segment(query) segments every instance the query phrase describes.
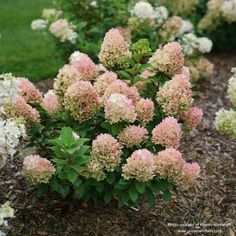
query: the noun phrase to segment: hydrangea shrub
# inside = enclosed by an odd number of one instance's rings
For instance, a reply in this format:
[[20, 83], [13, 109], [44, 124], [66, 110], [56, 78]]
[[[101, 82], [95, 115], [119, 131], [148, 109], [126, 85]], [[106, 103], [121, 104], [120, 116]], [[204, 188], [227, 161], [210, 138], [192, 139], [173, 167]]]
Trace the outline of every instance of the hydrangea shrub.
[[[145, 197], [150, 205], [154, 204], [155, 194], [159, 193], [166, 201], [170, 200], [173, 192], [180, 190], [186, 190], [195, 185], [200, 171], [199, 164], [187, 162], [179, 151], [182, 136], [189, 130], [194, 129], [201, 121], [203, 115], [201, 109], [193, 107], [193, 102], [191, 86], [187, 73], [183, 74], [184, 68], [184, 56], [179, 42], [171, 42], [152, 52], [148, 40], [142, 40], [130, 45], [124, 39], [117, 29], [112, 29], [105, 34], [99, 55], [101, 65], [94, 64], [89, 56], [82, 53], [72, 57], [69, 64], [64, 66], [59, 72], [54, 84], [54, 89], [43, 95], [29, 82], [23, 92], [19, 89], [15, 103], [4, 100], [2, 107], [2, 119], [20, 119], [24, 121], [30, 145], [34, 151], [24, 158], [22, 172], [29, 183], [36, 186], [40, 196], [48, 191], [55, 191], [63, 197], [71, 196], [82, 201], [92, 201], [96, 204], [103, 202], [108, 203], [113, 199], [117, 200], [119, 206], [136, 204], [139, 200]], [[19, 98], [24, 101], [24, 106], [16, 101]], [[14, 108], [12, 113], [7, 110], [9, 106]], [[35, 99], [27, 100], [34, 94]], [[16, 81], [22, 81], [22, 79], [16, 77]]]

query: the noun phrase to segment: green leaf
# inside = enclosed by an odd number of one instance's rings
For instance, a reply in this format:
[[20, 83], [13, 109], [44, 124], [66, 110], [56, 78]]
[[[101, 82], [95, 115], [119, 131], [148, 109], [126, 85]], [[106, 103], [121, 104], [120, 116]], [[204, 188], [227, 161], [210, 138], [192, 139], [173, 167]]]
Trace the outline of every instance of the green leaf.
[[160, 191], [164, 192], [168, 190], [169, 186], [169, 182], [167, 180], [161, 179], [160, 179], [157, 184], [157, 186], [160, 190]]
[[64, 171], [58, 174], [58, 178], [64, 180], [68, 180], [68, 176], [66, 171]]
[[119, 78], [120, 76], [121, 78], [122, 79], [130, 80], [131, 79], [131, 75], [127, 72], [123, 70], [122, 71], [118, 71]]
[[148, 64], [144, 64], [139, 67], [139, 71], [142, 72], [148, 69], [152, 68], [152, 65], [147, 63]]
[[76, 162], [76, 166], [84, 166], [84, 164], [88, 163], [91, 159], [91, 157], [89, 156], [83, 156], [85, 155], [81, 156], [80, 155], [76, 158], [78, 158]]
[[127, 192], [122, 192], [120, 196], [120, 198], [121, 198], [123, 203], [126, 204], [128, 203], [130, 197], [128, 192], [126, 191]]
[[63, 165], [67, 164], [68, 160], [58, 159], [60, 158], [55, 158], [52, 160], [55, 164], [56, 163], [59, 165]]
[[157, 183], [158, 182], [154, 182], [150, 184], [150, 187], [153, 192], [156, 193], [160, 191], [159, 187]]
[[85, 186], [86, 185], [82, 184], [77, 188], [75, 190], [75, 194], [78, 199], [80, 199], [84, 196], [85, 192]]
[[115, 174], [112, 172], [108, 172], [106, 179], [106, 181], [110, 184], [112, 184], [114, 182], [115, 178]]
[[167, 202], [171, 200], [172, 196], [170, 191], [165, 191], [163, 195], [164, 202], [165, 201]]
[[69, 170], [71, 171], [67, 172], [68, 179], [72, 184], [76, 181], [78, 177], [78, 173], [73, 170]]
[[115, 124], [111, 126], [111, 129], [112, 135], [116, 136], [121, 130], [122, 129], [122, 125], [120, 124]]
[[131, 185], [131, 186], [128, 191], [129, 196], [132, 201], [135, 202], [136, 202], [139, 196], [139, 194], [136, 189], [134, 185]]
[[60, 133], [60, 138], [63, 143], [67, 146], [68, 146], [73, 143], [74, 139], [72, 131], [72, 129], [68, 127], [63, 127]]
[[73, 165], [75, 166], [70, 167], [77, 172], [79, 174], [84, 171], [85, 167], [78, 165]]
[[141, 194], [143, 194], [145, 190], [145, 183], [141, 182], [135, 181], [135, 186], [137, 191]]
[[75, 187], [80, 187], [81, 183], [82, 185], [82, 180], [78, 178], [77, 179], [73, 184]]
[[104, 188], [104, 184], [100, 182], [99, 183], [95, 188], [98, 193], [101, 193], [102, 192]]
[[115, 188], [119, 190], [123, 190], [128, 188], [130, 182], [126, 180], [122, 179], [120, 179], [120, 180], [115, 187]]
[[82, 155], [86, 154], [86, 152], [87, 154], [90, 148], [90, 146], [81, 146], [79, 150], [79, 154]]
[[84, 138], [80, 138], [73, 143], [73, 148], [75, 146], [76, 147], [80, 146], [89, 141], [91, 139]]
[[58, 191], [62, 196], [64, 198], [69, 194], [70, 188], [69, 186], [65, 185], [66, 186], [61, 185], [59, 189], [58, 190]]
[[49, 185], [51, 186], [52, 190], [57, 192], [59, 188], [59, 185], [57, 181], [56, 177], [54, 177], [50, 180]]
[[108, 131], [110, 131], [111, 125], [107, 122], [103, 122], [102, 124], [101, 122], [101, 127], [107, 130]]
[[150, 207], [153, 207], [155, 203], [155, 197], [151, 190], [148, 190], [145, 195], [147, 199], [147, 201]]
[[104, 200], [107, 205], [111, 200], [113, 196], [112, 191], [106, 191], [104, 195]]

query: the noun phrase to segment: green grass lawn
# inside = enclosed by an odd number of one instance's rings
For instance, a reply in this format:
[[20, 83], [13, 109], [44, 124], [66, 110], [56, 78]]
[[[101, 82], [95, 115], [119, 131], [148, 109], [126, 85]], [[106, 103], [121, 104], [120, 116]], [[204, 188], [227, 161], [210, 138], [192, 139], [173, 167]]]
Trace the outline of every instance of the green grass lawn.
[[55, 76], [58, 70], [63, 64], [63, 60], [60, 56], [60, 53], [57, 51], [53, 40], [50, 36], [44, 35], [38, 32], [33, 32], [30, 27], [31, 21], [41, 16], [42, 9], [53, 5], [51, 0], [0, 0], [0, 69], [0, 73], [12, 72], [15, 76], [22, 76], [30, 78], [32, 81], [36, 81]]

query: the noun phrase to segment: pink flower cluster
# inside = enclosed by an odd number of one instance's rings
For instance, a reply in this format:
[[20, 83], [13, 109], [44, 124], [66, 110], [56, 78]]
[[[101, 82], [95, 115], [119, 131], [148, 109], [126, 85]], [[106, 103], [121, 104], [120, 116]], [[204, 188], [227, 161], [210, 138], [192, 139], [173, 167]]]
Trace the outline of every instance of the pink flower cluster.
[[75, 67], [70, 65], [64, 65], [63, 68], [60, 69], [56, 79], [55, 78], [54, 85], [54, 90], [56, 95], [62, 100], [63, 100], [65, 93], [69, 86], [80, 79], [79, 73]]
[[133, 126], [129, 126], [124, 129], [119, 133], [118, 138], [119, 142], [125, 146], [129, 148], [131, 148], [136, 146], [140, 146], [143, 142], [147, 141], [148, 137], [148, 133], [147, 129], [144, 128], [139, 126], [131, 125]]
[[49, 90], [44, 96], [43, 100], [41, 104], [41, 105], [47, 112], [51, 114], [56, 112], [59, 111], [60, 107], [59, 100], [58, 102], [58, 97], [56, 96], [52, 90]]
[[169, 177], [173, 178], [174, 180], [179, 178], [181, 176], [181, 172], [185, 163], [185, 161], [183, 158], [181, 153], [175, 149], [174, 148], [171, 148], [167, 149], [158, 153], [157, 157], [155, 159], [155, 170], [156, 174], [160, 175], [160, 177], [165, 179]]
[[152, 134], [152, 139], [153, 143], [157, 145], [161, 145], [167, 148], [178, 148], [180, 144], [180, 141], [182, 137], [182, 133], [181, 128], [176, 119], [172, 117], [167, 117], [169, 118], [166, 118], [159, 124], [153, 129]]
[[172, 42], [167, 44], [161, 49], [158, 49], [154, 54], [149, 60], [149, 63], [153, 66], [155, 70], [160, 71], [170, 76], [172, 76], [181, 72], [184, 65], [184, 56], [180, 44], [176, 42]]
[[59, 38], [62, 37], [63, 31], [67, 29], [69, 26], [69, 24], [67, 20], [65, 19], [60, 19], [56, 21], [51, 24], [50, 29], [49, 29], [52, 34], [56, 36], [55, 37]]
[[36, 88], [34, 84], [27, 79], [22, 77], [18, 77], [20, 93], [19, 95], [25, 99], [26, 103], [33, 104], [40, 104], [42, 100], [42, 95], [38, 89]]
[[66, 110], [70, 112], [70, 113], [74, 119], [80, 122], [87, 120], [93, 116], [98, 110], [100, 106], [99, 99], [99, 97], [95, 89], [91, 83], [87, 81], [78, 81], [70, 85], [66, 92], [64, 100], [64, 105]]
[[96, 160], [92, 160], [87, 164], [86, 169], [82, 174], [85, 178], [92, 178], [98, 180], [96, 181], [101, 181], [105, 179], [106, 178], [106, 174], [105, 174], [103, 166], [99, 161], [95, 159]]
[[23, 173], [27, 180], [33, 184], [46, 183], [48, 183], [55, 171], [55, 169], [52, 164], [51, 162], [46, 159], [41, 157], [38, 155], [31, 155], [24, 158], [23, 167]]
[[181, 73], [181, 74], [185, 75], [187, 79], [191, 79], [189, 78], [191, 77], [189, 68], [187, 66], [183, 66]]
[[195, 185], [196, 182], [198, 177], [199, 177], [200, 171], [200, 167], [198, 163], [194, 162], [195, 163], [185, 163], [182, 170], [181, 177], [176, 182], [178, 187], [183, 190], [186, 190], [190, 188]]
[[121, 121], [125, 121], [131, 123], [132, 123], [136, 120], [136, 116], [137, 116], [135, 112], [135, 108], [131, 99], [128, 99], [125, 95], [117, 93], [113, 93], [105, 103], [105, 117], [109, 123], [113, 124], [117, 123]]
[[110, 135], [108, 134], [100, 134], [92, 143], [92, 149], [91, 154], [92, 160], [96, 160], [102, 165], [103, 169], [108, 171], [112, 171], [118, 166], [120, 162], [120, 158], [122, 151], [121, 147], [117, 140]]
[[167, 115], [177, 115], [183, 112], [184, 112], [192, 105], [193, 101], [190, 81], [187, 79], [185, 75], [181, 74], [175, 76], [172, 80], [166, 82], [160, 89], [157, 93], [157, 101], [162, 107], [164, 111]]
[[25, 121], [27, 126], [33, 123], [39, 123], [40, 121], [40, 115], [38, 111], [34, 108], [28, 104], [26, 102], [24, 98], [20, 96], [19, 95], [16, 99], [16, 100], [15, 104], [5, 104], [3, 110], [4, 108], [4, 113], [7, 118], [9, 118], [22, 117]]
[[186, 112], [181, 115], [185, 125], [188, 129], [192, 129], [197, 127], [201, 122], [203, 117], [203, 112], [201, 108], [197, 107], [192, 107], [190, 108], [186, 111]]
[[140, 75], [140, 77], [145, 79], [155, 76], [156, 73], [152, 71], [148, 70], [143, 71]]
[[148, 122], [152, 121], [154, 114], [154, 104], [152, 100], [150, 99], [145, 99], [141, 98], [136, 104], [136, 106], [137, 120], [138, 120], [144, 123], [148, 123]]
[[136, 87], [130, 87], [124, 82], [120, 80], [116, 80], [110, 84], [107, 88], [103, 97], [103, 101], [106, 102], [108, 98], [109, 99], [111, 95], [116, 93], [117, 94], [122, 94], [126, 96], [130, 99], [132, 100], [133, 104], [135, 104], [140, 100], [140, 96], [138, 91]]
[[122, 174], [123, 178], [128, 180], [131, 179], [135, 179], [141, 182], [145, 182], [151, 180], [152, 180], [155, 175], [154, 157], [151, 152], [146, 149], [140, 149], [136, 151], [125, 161], [127, 162], [122, 168]]
[[99, 76], [96, 80], [94, 84], [94, 86], [98, 93], [101, 97], [103, 96], [106, 90], [109, 86], [110, 85], [119, 78], [117, 76], [114, 72], [110, 71], [106, 71], [106, 72]]
[[130, 52], [128, 46], [128, 44], [117, 29], [110, 29], [106, 34], [104, 38], [103, 42], [101, 46], [101, 50], [99, 54], [99, 59], [102, 64], [107, 67], [110, 68], [117, 66], [121, 66], [125, 63], [122, 59], [123, 56], [130, 56]]
[[98, 75], [98, 66], [92, 61], [88, 55], [84, 54], [82, 54], [79, 60], [73, 61], [71, 62], [72, 66], [73, 66], [76, 68], [79, 75], [80, 80], [94, 80]]
[[172, 148], [170, 148], [163, 151], [159, 152], [156, 158], [155, 159], [155, 173], [159, 175], [160, 177], [165, 179], [167, 178], [171, 178], [177, 186], [181, 189], [185, 190], [191, 187], [195, 184], [198, 177], [200, 173], [200, 166], [196, 163], [188, 163], [182, 158], [182, 154], [178, 151]]

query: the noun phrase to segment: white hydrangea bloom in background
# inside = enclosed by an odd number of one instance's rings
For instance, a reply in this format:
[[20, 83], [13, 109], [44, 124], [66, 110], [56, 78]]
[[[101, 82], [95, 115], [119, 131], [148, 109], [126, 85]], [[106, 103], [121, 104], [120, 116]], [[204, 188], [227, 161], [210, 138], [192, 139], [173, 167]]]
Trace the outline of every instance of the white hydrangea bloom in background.
[[155, 9], [153, 13], [152, 18], [155, 18], [156, 22], [160, 25], [168, 18], [168, 14], [169, 14], [167, 9], [163, 6], [162, 6], [155, 8]]
[[228, 135], [232, 138], [236, 139], [236, 111], [235, 111], [232, 109], [228, 110], [222, 109], [220, 109], [216, 114], [215, 124], [216, 128], [220, 133]]
[[3, 104], [8, 103], [14, 104], [16, 100], [16, 98], [19, 92], [19, 82], [17, 78], [15, 77], [10, 73], [6, 74], [1, 74], [0, 77], [0, 108]]
[[227, 0], [229, 1], [224, 1], [221, 7], [221, 11], [224, 18], [229, 22], [235, 22], [236, 20], [236, 0]]
[[75, 26], [67, 21], [66, 19], [60, 19], [54, 22], [50, 25], [49, 30], [52, 34], [62, 42], [69, 41], [75, 45], [76, 39], [78, 36], [79, 35], [75, 32], [74, 31]]
[[198, 41], [198, 50], [202, 53], [209, 53], [211, 51], [213, 44], [211, 40], [209, 38], [205, 37], [199, 37], [197, 41]]
[[[3, 226], [7, 226], [8, 224], [7, 220], [5, 219], [8, 218], [13, 218], [14, 216], [14, 209], [10, 206], [10, 202], [8, 200], [7, 202], [1, 205], [0, 208], [0, 226], [3, 225]], [[1, 235], [1, 231], [3, 233], [1, 230], [0, 233]]]
[[182, 20], [182, 24], [179, 32], [179, 35], [183, 35], [183, 34], [191, 32], [193, 29], [193, 25], [191, 21], [187, 20]]
[[57, 19], [61, 16], [63, 12], [60, 10], [53, 8], [45, 8], [44, 10], [43, 8], [42, 17], [43, 18], [47, 20], [51, 20], [52, 19], [56, 20]]
[[154, 10], [151, 4], [147, 2], [141, 1], [139, 2], [137, 2], [131, 11], [131, 14], [137, 17], [142, 20], [148, 19], [153, 17], [154, 15]]
[[96, 9], [97, 5], [97, 2], [96, 1], [92, 1], [90, 4], [90, 6], [95, 7]]
[[46, 29], [48, 22], [46, 20], [42, 19], [37, 19], [33, 21], [32, 21], [31, 25], [31, 29], [35, 31], [40, 31]]
[[[233, 106], [236, 108], [236, 72], [235, 75], [230, 78], [228, 85], [228, 89], [227, 91], [228, 97]], [[233, 70], [232, 68], [232, 72], [234, 72], [236, 69], [235, 67]]]
[[194, 49], [197, 49], [198, 47], [198, 38], [195, 34], [191, 33], [186, 33], [188, 34], [184, 34], [182, 38], [179, 40], [183, 49], [185, 55], [192, 55], [194, 51]]

